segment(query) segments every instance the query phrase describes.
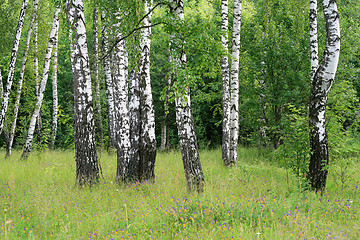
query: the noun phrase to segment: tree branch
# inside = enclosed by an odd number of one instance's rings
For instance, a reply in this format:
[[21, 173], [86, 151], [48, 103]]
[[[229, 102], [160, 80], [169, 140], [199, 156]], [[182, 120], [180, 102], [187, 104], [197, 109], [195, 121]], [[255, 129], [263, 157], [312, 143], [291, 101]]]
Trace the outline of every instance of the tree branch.
[[107, 57], [118, 43], [124, 40], [130, 36], [135, 32], [142, 29], [147, 28], [148, 28], [162, 24], [164, 24], [164, 22], [160, 22], [158, 23], [146, 26], [143, 26], [135, 28], [131, 31], [126, 36], [116, 39], [116, 40], [109, 49], [107, 53], [102, 57], [102, 60]]
[[152, 13], [157, 7], [161, 5], [165, 5], [169, 6], [169, 3], [167, 2], [160, 2], [150, 9], [150, 11], [145, 14], [138, 22], [135, 26], [136, 26], [135, 28], [131, 30], [128, 34], [123, 37], [116, 39], [115, 41], [110, 47], [107, 53], [105, 53], [103, 57], [100, 59], [102, 60], [107, 57], [117, 44], [130, 36], [135, 32], [142, 29], [147, 28], [148, 28], [159, 25], [164, 23], [165, 22], [161, 22], [147, 26], [144, 26], [138, 27], [144, 19]]

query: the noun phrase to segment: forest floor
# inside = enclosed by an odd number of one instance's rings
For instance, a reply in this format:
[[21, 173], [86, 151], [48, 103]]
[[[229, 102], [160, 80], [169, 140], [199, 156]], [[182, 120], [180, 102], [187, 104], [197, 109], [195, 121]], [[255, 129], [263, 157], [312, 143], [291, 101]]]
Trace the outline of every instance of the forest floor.
[[[220, 150], [208, 150], [200, 152], [206, 183], [205, 192], [200, 195], [187, 193], [180, 151], [158, 154], [156, 165], [156, 183], [134, 184], [126, 187], [118, 185], [114, 181], [116, 170], [116, 154], [101, 153], [102, 179], [95, 187], [79, 189], [75, 184], [75, 161], [73, 152], [33, 152], [27, 162], [19, 161], [20, 152], [14, 152], [10, 159], [0, 158], [0, 239], [225, 239], [229, 238], [242, 239], [360, 239], [360, 171], [360, 161], [356, 160], [344, 170], [334, 167], [330, 172], [326, 190], [322, 195], [302, 190], [302, 182], [289, 171], [281, 167], [264, 154], [255, 149], [239, 148], [239, 164], [231, 168], [223, 167]], [[0, 152], [0, 156], [4, 156], [5, 152]]]

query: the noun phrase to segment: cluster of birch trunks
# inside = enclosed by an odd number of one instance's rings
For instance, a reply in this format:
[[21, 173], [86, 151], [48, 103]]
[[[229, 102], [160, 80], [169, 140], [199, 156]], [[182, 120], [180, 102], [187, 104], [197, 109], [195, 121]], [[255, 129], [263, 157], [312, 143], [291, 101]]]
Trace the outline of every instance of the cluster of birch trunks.
[[[109, 144], [117, 151], [117, 166], [116, 179], [121, 182], [153, 181], [155, 177], [154, 171], [157, 145], [155, 135], [155, 119], [150, 74], [151, 27], [152, 13], [159, 4], [154, 5], [153, 0], [144, 0], [140, 11], [143, 15], [135, 30], [128, 34], [121, 32], [121, 19], [126, 11], [108, 12], [100, 5], [95, 5], [93, 11], [93, 48], [94, 64], [90, 67], [86, 25], [83, 0], [67, 0], [64, 8], [60, 5], [56, 7], [45, 53], [42, 75], [39, 77], [38, 44], [38, 25], [37, 17], [39, 0], [33, 0], [32, 14], [25, 42], [16, 94], [14, 113], [8, 113], [9, 100], [12, 89], [16, 60], [27, 8], [29, 0], [23, 0], [9, 65], [5, 88], [0, 74], [1, 103], [0, 118], [0, 132], [6, 137], [7, 155], [10, 156], [13, 143], [27, 58], [31, 42], [36, 53], [33, 60], [36, 84], [36, 103], [30, 121], [25, 144], [23, 150], [22, 159], [26, 159], [30, 153], [36, 128], [41, 129], [41, 109], [46, 84], [49, 77], [52, 62], [52, 86], [53, 98], [52, 129], [50, 143], [50, 148], [54, 148], [57, 129], [58, 104], [57, 89], [57, 67], [58, 41], [60, 25], [59, 16], [65, 11], [69, 28], [69, 34], [74, 95], [74, 129], [77, 184], [82, 185], [99, 180], [99, 167], [95, 138], [95, 133], [102, 146], [103, 136], [100, 91], [100, 74], [104, 74], [109, 127]], [[326, 44], [324, 54], [319, 64], [317, 37], [317, 0], [310, 0], [311, 86], [309, 113], [311, 154], [308, 178], [313, 190], [322, 191], [325, 186], [327, 174], [326, 166], [329, 160], [327, 136], [325, 126], [325, 113], [328, 94], [333, 83], [338, 63], [340, 48], [340, 33], [339, 18], [336, 1], [332, 0], [322, 0], [326, 25]], [[180, 33], [173, 31], [170, 37], [169, 54], [170, 67], [167, 82], [175, 96], [176, 120], [188, 191], [202, 192], [204, 187], [204, 176], [201, 166], [192, 113], [189, 87], [185, 84], [187, 59], [185, 49], [185, 42]], [[239, 124], [239, 68], [241, 9], [242, 0], [234, 0], [231, 57], [229, 51], [228, 28], [229, 0], [221, 0], [221, 43], [225, 52], [221, 58], [223, 118], [222, 133], [222, 158], [226, 167], [237, 164], [237, 151]], [[173, 23], [181, 25], [184, 21], [184, 9], [182, 0], [169, 0], [166, 4], [170, 11]], [[126, 41], [131, 34], [137, 34], [140, 40], [135, 48], [138, 53], [137, 58], [128, 53]], [[5, 119], [11, 115], [13, 120], [10, 127], [4, 128]], [[260, 125], [260, 132], [266, 145], [266, 130]], [[261, 89], [266, 89], [266, 83], [260, 79]], [[101, 34], [98, 33], [99, 17], [102, 25]], [[264, 102], [264, 96], [260, 94], [260, 103]], [[103, 72], [99, 71], [99, 64], [103, 65]], [[165, 105], [165, 113], [170, 109]]]
[[[319, 65], [318, 56], [317, 15], [317, 0], [310, 0], [310, 15], [309, 19], [310, 25], [311, 90], [310, 94], [309, 115], [310, 137], [311, 154], [308, 177], [311, 189], [315, 191], [323, 191], [325, 187], [327, 175], [327, 166], [329, 162], [328, 141], [326, 130], [325, 117], [326, 106], [328, 94], [334, 81], [335, 76], [339, 59], [340, 47], [340, 30], [339, 17], [336, 0], [323, 0], [324, 17], [326, 24], [326, 42], [324, 54]], [[225, 165], [231, 165], [236, 164], [237, 160], [236, 149], [238, 134], [238, 91], [239, 83], [238, 79], [239, 63], [241, 4], [242, 0], [234, 0], [232, 51], [231, 75], [229, 82], [228, 44], [228, 0], [221, 0], [221, 15], [222, 19], [221, 26], [221, 42], [224, 49], [225, 53], [221, 60], [222, 73], [223, 85], [222, 83], [223, 95], [223, 118], [222, 157]], [[267, 139], [266, 129], [263, 126], [265, 119], [262, 117], [259, 119], [260, 125], [259, 131], [264, 145], [266, 145]], [[263, 112], [265, 112], [264, 94], [260, 94], [260, 101]], [[266, 90], [266, 84], [264, 80], [260, 79], [260, 88]], [[266, 64], [263, 60], [262, 65]], [[259, 116], [265, 116], [263, 113]]]
[[[109, 141], [111, 146], [117, 150], [117, 166], [116, 179], [121, 182], [146, 181], [153, 181], [155, 177], [154, 171], [156, 154], [155, 121], [154, 110], [150, 80], [150, 53], [151, 19], [154, 8], [152, 0], [143, 1], [143, 8], [144, 16], [138, 24], [139, 28], [136, 32], [140, 39], [137, 49], [140, 54], [139, 59], [130, 59], [126, 45], [126, 38], [120, 29], [121, 12], [111, 13], [101, 10], [102, 29], [101, 34], [101, 47], [99, 45], [98, 23], [101, 6], [95, 5], [93, 13], [93, 39], [94, 67], [90, 70], [89, 53], [86, 33], [87, 31], [84, 12], [84, 4], [82, 0], [67, 0], [63, 10], [59, 4], [56, 8], [45, 54], [42, 76], [39, 76], [39, 64], [35, 53], [34, 63], [36, 82], [36, 103], [30, 121], [25, 144], [22, 155], [22, 159], [26, 160], [30, 153], [36, 128], [41, 128], [41, 118], [40, 114], [45, 88], [49, 75], [51, 63], [53, 67], [53, 115], [50, 148], [54, 148], [57, 129], [58, 101], [57, 96], [57, 48], [59, 32], [59, 15], [65, 12], [69, 28], [69, 34], [74, 95], [74, 131], [77, 184], [82, 185], [96, 182], [99, 178], [99, 167], [95, 138], [95, 134], [99, 134], [98, 139], [103, 143], [103, 136], [100, 101], [99, 64], [103, 64], [108, 108], [109, 124]], [[26, 12], [29, 0], [23, 0], [10, 62], [8, 76], [4, 90], [1, 84], [2, 103], [0, 117], [0, 132], [4, 132], [7, 139], [7, 155], [10, 155], [15, 131], [23, 80], [31, 38], [33, 34], [33, 46], [37, 53], [37, 16], [39, 0], [33, 0], [32, 16], [26, 39], [26, 48], [24, 52], [18, 84], [14, 113], [12, 115], [14, 120], [10, 130], [4, 128], [5, 117], [12, 113], [7, 113], [14, 75], [16, 59]], [[199, 157], [190, 104], [190, 97], [189, 88], [176, 88], [176, 116], [181, 149], [183, 157], [185, 172], [189, 190], [203, 191], [204, 179]], [[177, 73], [186, 66], [186, 53], [180, 55], [171, 50], [179, 49], [170, 44], [171, 53], [171, 60], [174, 64], [168, 81], [176, 87]], [[173, 14], [174, 21], [184, 22], [183, 2], [179, 0], [170, 0], [168, 5]], [[129, 68], [129, 62], [136, 62], [135, 67]], [[177, 38], [179, 34], [173, 33], [172, 38]], [[117, 20], [109, 21], [110, 16]], [[94, 94], [92, 87], [93, 82], [95, 86]], [[102, 56], [98, 56], [101, 48]], [[95, 112], [99, 119], [95, 119]]]

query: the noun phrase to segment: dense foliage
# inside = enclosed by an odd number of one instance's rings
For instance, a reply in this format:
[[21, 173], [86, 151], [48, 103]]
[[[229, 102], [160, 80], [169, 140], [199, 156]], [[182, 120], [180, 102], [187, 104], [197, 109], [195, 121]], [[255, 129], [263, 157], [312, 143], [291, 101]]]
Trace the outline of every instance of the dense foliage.
[[[14, 149], [23, 149], [31, 116], [36, 103], [34, 56], [39, 57], [40, 76], [55, 7], [61, 6], [58, 58], [58, 131], [54, 149], [46, 151], [51, 141], [53, 101], [51, 81], [47, 83], [41, 110], [41, 128], [36, 128], [33, 146], [36, 153], [20, 164], [13, 159], [19, 159], [19, 150], [6, 159], [0, 157], [3, 165], [0, 169], [0, 202], [4, 205], [0, 234], [4, 239], [48, 237], [63, 238], [115, 238], [119, 236], [151, 238], [219, 238], [236, 237], [248, 239], [263, 238], [308, 238], [312, 237], [357, 238], [359, 234], [359, 193], [360, 117], [360, 1], [338, 0], [341, 35], [341, 52], [335, 82], [328, 96], [326, 118], [331, 163], [323, 168], [330, 173], [327, 188], [321, 196], [308, 190], [309, 162], [312, 153], [309, 135], [310, 73], [309, 0], [245, 0], [242, 4], [239, 91], [239, 162], [231, 168], [222, 165], [220, 147], [222, 139], [222, 74], [220, 60], [225, 52], [221, 43], [221, 0], [184, 0], [185, 22], [173, 17], [168, 0], [154, 0], [150, 58], [151, 83], [154, 103], [157, 145], [161, 143], [163, 125], [167, 126], [166, 152], [157, 152], [156, 181], [135, 182], [115, 183], [114, 140], [109, 139], [110, 125], [103, 61], [106, 57], [114, 58], [113, 50], [120, 41], [117, 37], [119, 32], [124, 37], [129, 60], [128, 71], [140, 70], [141, 54], [140, 50], [142, 24], [146, 14], [143, 0], [122, 1], [100, 0], [85, 1], [85, 18], [93, 87], [95, 92], [95, 65], [99, 65], [101, 114], [95, 109], [95, 128], [101, 179], [98, 184], [80, 189], [68, 183], [74, 178], [74, 92], [71, 56], [69, 28], [65, 12], [65, 0], [41, 0], [39, 5], [38, 24], [38, 52], [31, 42], [27, 63], [14, 142]], [[206, 183], [201, 179], [201, 194], [184, 193], [185, 180], [179, 176], [189, 169], [180, 170], [179, 138], [176, 124], [175, 101], [183, 96], [178, 92], [189, 87], [191, 91], [191, 105], [196, 134], [194, 148], [197, 154], [196, 139], [200, 149]], [[0, 4], [0, 67], [3, 85], [6, 83], [12, 47], [22, 0], [2, 0]], [[19, 80], [22, 54], [25, 50], [25, 40], [31, 16], [32, 7], [29, 3], [16, 64], [14, 81], [4, 128], [0, 137], [0, 147], [5, 148], [7, 136], [14, 118], [16, 87]], [[98, 26], [99, 42], [103, 41], [102, 26], [108, 26], [110, 52], [101, 47], [98, 62], [94, 54], [93, 9], [99, 8]], [[318, 6], [318, 33], [320, 60], [325, 47], [326, 31], [322, 6]], [[229, 40], [232, 33], [233, 1], [229, 1]], [[174, 60], [186, 52], [187, 60], [179, 64]], [[100, 124], [104, 131], [98, 135]], [[184, 132], [190, 132], [193, 128], [187, 127]], [[201, 159], [194, 153], [199, 164]], [[87, 107], [93, 108], [90, 100]], [[195, 172], [202, 172], [201, 166]]]
[[[241, 36], [240, 85], [240, 144], [256, 146], [261, 146], [259, 134], [259, 117], [264, 117], [269, 147], [284, 152], [300, 146], [295, 142], [303, 141], [306, 148], [307, 136], [306, 124], [310, 79], [309, 48], [308, 1], [263, 0], [243, 1]], [[165, 104], [169, 63], [169, 37], [174, 28], [178, 28], [185, 42], [188, 59], [187, 71], [189, 83], [191, 87], [192, 105], [197, 137], [201, 148], [218, 147], [221, 142], [221, 125], [222, 121], [220, 56], [223, 52], [220, 42], [220, 1], [188, 0], [184, 3], [185, 11], [185, 23], [180, 26], [172, 23], [167, 2], [154, 1], [153, 29], [151, 55], [151, 77], [155, 107], [157, 142], [160, 143], [161, 121], [165, 113]], [[358, 109], [360, 92], [359, 29], [359, 13], [360, 3], [338, 0], [340, 15], [342, 36], [340, 62], [335, 84], [330, 94], [328, 106], [329, 131], [331, 154], [336, 158], [346, 153], [357, 151], [358, 134]], [[59, 127], [55, 147], [65, 149], [74, 148], [73, 131], [73, 95], [68, 30], [65, 14], [63, 12], [60, 30], [59, 53]], [[0, 67], [5, 83], [12, 41], [16, 26], [17, 15], [21, 1], [17, 0], [12, 3], [3, 0], [0, 4], [0, 55]], [[21, 99], [20, 116], [16, 130], [15, 141], [15, 148], [23, 148], [29, 120], [35, 101], [33, 59], [34, 52], [31, 47], [26, 70], [24, 87]], [[119, 27], [126, 38], [129, 54], [136, 56], [135, 46], [139, 36], [133, 30], [139, 27], [139, 22], [144, 14], [140, 9], [141, 1], [119, 2], [123, 17]], [[55, 4], [52, 0], [40, 1], [39, 20], [39, 55], [41, 67]], [[42, 109], [42, 130], [36, 142], [38, 148], [43, 149], [49, 142], [51, 127], [52, 86], [48, 84]], [[96, 3], [106, 12], [108, 21], [114, 21], [112, 14], [119, 6], [116, 1], [86, 1], [85, 11], [88, 29], [92, 29], [92, 10]], [[169, 131], [169, 148], [178, 148], [173, 96], [170, 96], [167, 124]], [[101, 69], [101, 94], [102, 116], [105, 140], [105, 147], [108, 146], [108, 126], [103, 73]], [[324, 46], [325, 31], [320, 8], [319, 10], [319, 44], [321, 53]], [[12, 96], [6, 124], [9, 128], [15, 93]], [[31, 13], [27, 14], [23, 32], [24, 40]], [[92, 48], [92, 31], [88, 31], [90, 53]], [[18, 59], [14, 85], [15, 87], [20, 63]], [[23, 50], [25, 43], [21, 42], [19, 55]], [[135, 62], [130, 62], [130, 68], [135, 67]], [[229, 20], [232, 27], [232, 17], [230, 13]], [[28, 13], [32, 10], [29, 3]], [[261, 101], [260, 94], [265, 96]], [[260, 82], [265, 82], [265, 88]], [[229, 7], [233, 9], [232, 2]]]

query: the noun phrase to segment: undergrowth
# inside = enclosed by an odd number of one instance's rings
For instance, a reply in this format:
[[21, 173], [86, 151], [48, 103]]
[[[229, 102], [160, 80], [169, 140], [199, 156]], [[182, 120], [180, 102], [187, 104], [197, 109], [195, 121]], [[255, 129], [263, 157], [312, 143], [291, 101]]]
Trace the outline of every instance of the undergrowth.
[[352, 159], [346, 170], [352, 174], [346, 178], [346, 187], [339, 180], [340, 168], [331, 170], [325, 192], [321, 195], [299, 189], [297, 175], [276, 164], [264, 154], [255, 149], [239, 148], [239, 164], [233, 168], [223, 167], [220, 150], [207, 150], [200, 153], [206, 184], [205, 192], [201, 195], [187, 193], [180, 152], [159, 153], [156, 162], [156, 180], [154, 184], [144, 183], [122, 187], [114, 182], [116, 170], [116, 154], [101, 153], [102, 179], [96, 186], [79, 189], [75, 184], [75, 161], [73, 152], [50, 152], [32, 153], [27, 162], [18, 161], [21, 152], [15, 152], [10, 159], [0, 159], [0, 195], [1, 213], [0, 239], [187, 239], [224, 239], [228, 238], [247, 239], [358, 239], [360, 232], [360, 216], [359, 162]]

